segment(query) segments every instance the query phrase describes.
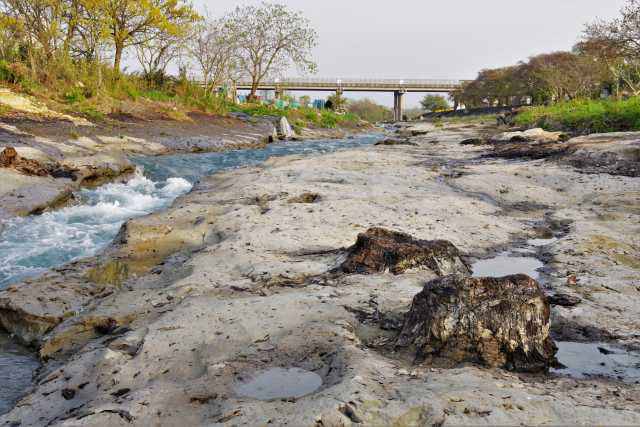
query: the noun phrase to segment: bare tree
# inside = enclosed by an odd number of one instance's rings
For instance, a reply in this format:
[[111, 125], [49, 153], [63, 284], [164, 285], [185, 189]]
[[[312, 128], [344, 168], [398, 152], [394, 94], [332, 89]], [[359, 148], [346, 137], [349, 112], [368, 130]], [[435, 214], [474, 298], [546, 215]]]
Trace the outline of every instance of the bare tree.
[[265, 77], [283, 72], [294, 64], [301, 72], [315, 71], [316, 66], [311, 57], [312, 49], [317, 45], [317, 33], [310, 25], [310, 21], [303, 16], [300, 12], [292, 11], [284, 5], [269, 3], [263, 3], [257, 7], [253, 6], [239, 7], [225, 17], [225, 28], [232, 35], [239, 62], [239, 66], [245, 74], [251, 78], [252, 84], [249, 98], [254, 100], [259, 84]]
[[189, 53], [191, 57], [197, 64], [203, 79], [203, 84], [207, 92], [211, 92], [226, 81], [233, 80], [238, 68], [238, 61], [234, 54], [235, 50], [235, 44], [232, 36], [225, 26], [223, 21], [208, 18], [196, 27], [194, 34], [189, 45]]
[[624, 85], [634, 95], [640, 95], [640, 0], [628, 0], [625, 6], [621, 9], [619, 17], [610, 21], [599, 20], [586, 26], [582, 43], [578, 44], [579, 49], [592, 53], [607, 65], [614, 79], [614, 86]]
[[185, 51], [187, 37], [192, 34], [191, 31], [187, 32], [185, 31], [178, 34], [173, 34], [162, 31], [158, 31], [155, 35], [151, 37], [144, 43], [137, 44], [135, 47], [136, 56], [146, 79], [156, 79], [164, 77], [166, 70], [170, 63], [179, 58]]

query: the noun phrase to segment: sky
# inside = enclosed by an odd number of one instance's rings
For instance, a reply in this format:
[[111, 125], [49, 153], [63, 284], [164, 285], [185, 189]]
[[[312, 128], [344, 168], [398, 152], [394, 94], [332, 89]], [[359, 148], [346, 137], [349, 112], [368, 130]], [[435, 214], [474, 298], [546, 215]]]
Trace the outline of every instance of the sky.
[[[546, 52], [570, 49], [578, 40], [585, 24], [599, 18], [609, 19], [616, 16], [626, 0], [328, 0], [280, 0], [279, 2], [303, 13], [319, 33], [319, 44], [314, 53], [318, 68], [317, 77], [425, 79], [474, 79], [480, 69], [511, 65], [530, 56]], [[207, 10], [214, 16], [219, 16], [239, 5], [259, 3], [255, 1], [210, 0], [194, 0], [194, 4], [199, 11]], [[347, 93], [350, 98], [369, 97], [388, 106], [393, 105], [393, 94], [369, 94]], [[417, 106], [422, 94], [407, 94], [407, 107]]]

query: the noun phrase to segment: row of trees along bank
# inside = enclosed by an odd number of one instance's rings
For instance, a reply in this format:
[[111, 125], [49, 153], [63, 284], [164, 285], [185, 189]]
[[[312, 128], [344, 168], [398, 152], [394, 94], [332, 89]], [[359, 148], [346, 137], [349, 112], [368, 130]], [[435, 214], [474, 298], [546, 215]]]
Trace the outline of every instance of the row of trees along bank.
[[640, 0], [629, 0], [620, 12], [620, 16], [610, 21], [600, 20], [587, 25], [579, 43], [570, 51], [555, 52], [536, 56], [512, 66], [481, 71], [476, 79], [461, 90], [452, 94], [452, 100], [457, 104], [463, 104], [468, 107], [521, 104], [528, 101], [534, 104], [545, 104], [578, 99], [596, 99], [601, 97], [603, 93], [616, 97], [636, 96], [640, 94]]
[[[316, 66], [310, 54], [317, 42], [317, 34], [305, 17], [283, 5], [268, 3], [238, 8], [219, 18], [199, 15], [191, 5], [181, 0], [0, 0], [0, 79], [20, 86], [27, 91], [36, 92], [44, 87], [63, 101], [72, 102], [94, 97], [106, 91], [111, 96], [129, 96], [141, 91], [163, 90], [181, 85], [186, 98], [198, 98], [203, 102], [215, 102], [214, 88], [243, 79], [252, 81], [251, 97], [255, 99], [257, 86], [266, 77], [276, 75], [294, 65], [303, 71], [313, 71]], [[125, 59], [137, 60], [141, 72], [129, 73], [124, 69]], [[181, 70], [181, 79], [168, 78], [168, 71], [172, 66]], [[199, 85], [189, 79], [193, 77], [199, 79]], [[155, 97], [162, 98], [164, 93], [155, 93]]]

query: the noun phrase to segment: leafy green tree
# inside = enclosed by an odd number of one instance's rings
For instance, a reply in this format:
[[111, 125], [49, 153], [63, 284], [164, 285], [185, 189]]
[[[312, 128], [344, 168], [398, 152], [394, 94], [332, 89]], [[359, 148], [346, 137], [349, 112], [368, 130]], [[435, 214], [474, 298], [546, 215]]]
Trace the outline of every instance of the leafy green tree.
[[348, 100], [339, 93], [336, 93], [328, 96], [326, 106], [328, 109], [332, 109], [334, 111], [344, 111], [347, 104]]
[[420, 103], [422, 107], [425, 111], [433, 111], [449, 109], [449, 104], [443, 96], [435, 95], [431, 95], [429, 94], [424, 96]]
[[394, 119], [392, 110], [384, 106], [378, 104], [373, 100], [364, 98], [366, 99], [348, 101], [347, 109], [348, 111], [356, 115], [362, 119], [372, 123], [385, 121]]
[[185, 33], [190, 26], [199, 19], [199, 15], [195, 12], [193, 8], [182, 0], [101, 0], [98, 4], [98, 9], [95, 13], [101, 13], [106, 21], [111, 43], [114, 49], [114, 69], [119, 72], [124, 51], [130, 47], [147, 44], [158, 38], [160, 34], [178, 36]]

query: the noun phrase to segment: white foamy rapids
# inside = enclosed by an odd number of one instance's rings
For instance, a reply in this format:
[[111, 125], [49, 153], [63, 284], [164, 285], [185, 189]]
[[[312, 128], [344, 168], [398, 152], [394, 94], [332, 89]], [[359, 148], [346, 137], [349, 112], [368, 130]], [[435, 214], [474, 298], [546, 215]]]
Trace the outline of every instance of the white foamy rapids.
[[134, 178], [126, 183], [113, 183], [102, 186], [94, 190], [83, 190], [78, 194], [81, 204], [36, 216], [12, 219], [6, 222], [0, 237], [0, 287], [28, 276], [40, 273], [53, 266], [60, 265], [77, 258], [94, 255], [112, 241], [124, 221], [167, 207], [179, 196], [188, 192], [193, 186], [183, 178], [169, 178], [165, 183], [155, 183], [138, 173]]

